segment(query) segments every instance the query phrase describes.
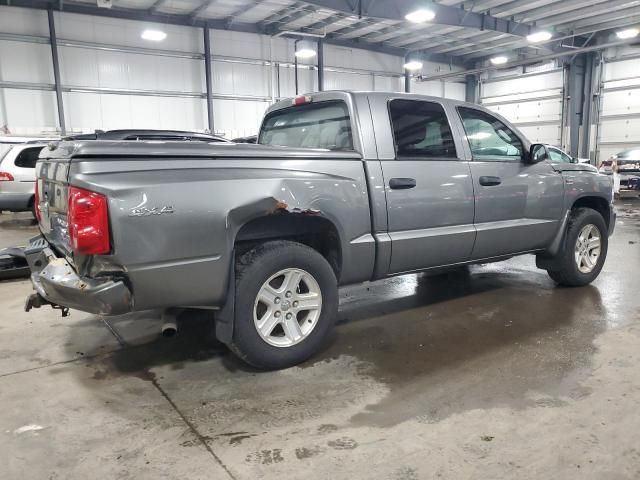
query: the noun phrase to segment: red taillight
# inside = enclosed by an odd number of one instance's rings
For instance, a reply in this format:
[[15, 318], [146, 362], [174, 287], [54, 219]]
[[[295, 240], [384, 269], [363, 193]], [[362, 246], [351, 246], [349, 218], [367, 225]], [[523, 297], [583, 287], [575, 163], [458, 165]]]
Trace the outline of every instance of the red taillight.
[[41, 220], [40, 202], [39, 187], [39, 180], [36, 179], [35, 184], [34, 206], [34, 211], [37, 221], [40, 222]]
[[13, 175], [7, 172], [0, 172], [0, 181], [14, 181], [14, 179]]
[[110, 252], [110, 246], [107, 199], [104, 195], [75, 187], [69, 187], [68, 214], [69, 234], [73, 250], [78, 253], [88, 255], [106, 254]]

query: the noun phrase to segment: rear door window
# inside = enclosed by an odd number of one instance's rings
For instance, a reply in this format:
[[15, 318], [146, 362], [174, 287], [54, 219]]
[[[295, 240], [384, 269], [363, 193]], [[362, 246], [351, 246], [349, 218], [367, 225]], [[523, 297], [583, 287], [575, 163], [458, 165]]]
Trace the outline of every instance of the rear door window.
[[17, 167], [24, 168], [35, 168], [37, 160], [38, 160], [39, 154], [43, 147], [39, 146], [37, 147], [32, 147], [26, 148], [21, 151], [16, 158], [14, 162]]
[[455, 146], [451, 129], [447, 117], [443, 108], [439, 103], [417, 100], [396, 99], [390, 101], [389, 106], [397, 158], [457, 158]]
[[349, 111], [344, 101], [325, 101], [321, 102], [289, 107], [269, 113], [263, 122], [258, 141], [259, 144], [277, 146], [319, 148], [342, 151], [353, 151], [353, 143]]

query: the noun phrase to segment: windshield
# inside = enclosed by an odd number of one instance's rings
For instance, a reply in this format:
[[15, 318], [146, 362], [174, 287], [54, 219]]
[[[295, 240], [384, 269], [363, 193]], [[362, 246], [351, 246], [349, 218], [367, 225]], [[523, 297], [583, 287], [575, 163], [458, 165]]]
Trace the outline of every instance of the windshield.
[[314, 103], [291, 107], [275, 111], [267, 115], [263, 123], [259, 137], [258, 143], [264, 145], [328, 149], [333, 150], [353, 150], [353, 144], [349, 113], [346, 104], [342, 101], [326, 101], [313, 104]]

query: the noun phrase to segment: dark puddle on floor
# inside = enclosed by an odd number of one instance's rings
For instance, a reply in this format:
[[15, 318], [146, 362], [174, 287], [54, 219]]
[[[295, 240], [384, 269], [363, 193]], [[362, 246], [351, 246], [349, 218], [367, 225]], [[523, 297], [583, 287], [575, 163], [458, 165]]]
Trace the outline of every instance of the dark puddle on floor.
[[487, 408], [506, 405], [517, 408], [533, 405], [553, 406], [563, 402], [562, 398], [580, 397], [589, 393], [578, 383], [587, 372], [595, 348], [592, 341], [606, 329], [606, 313], [599, 290], [594, 286], [572, 289], [554, 287], [544, 272], [510, 267], [508, 263], [474, 268], [471, 274], [458, 273], [433, 277], [423, 276], [400, 277], [390, 284], [370, 285], [367, 290], [347, 292], [342, 300], [341, 317], [342, 321], [333, 343], [323, 354], [324, 358], [335, 358], [343, 354], [352, 355], [373, 366], [369, 374], [390, 388], [388, 396], [351, 420], [356, 425], [389, 426], [413, 418], [426, 423], [436, 422], [452, 414], [476, 408]]
[[228, 352], [227, 348], [215, 339], [211, 314], [206, 312], [188, 312], [178, 318], [179, 331], [175, 337], [165, 338], [160, 335], [161, 323], [158, 317], [156, 333], [147, 334], [144, 339], [145, 343], [135, 344], [128, 344], [126, 338], [122, 337], [117, 319], [104, 319], [108, 326], [123, 343], [123, 348], [103, 357], [93, 366], [96, 370], [93, 376], [94, 380], [104, 380], [120, 376], [134, 376], [149, 381], [155, 381], [155, 375], [151, 370], [155, 367], [169, 365], [174, 370], [182, 370], [187, 363], [206, 361], [213, 358], [227, 356]]

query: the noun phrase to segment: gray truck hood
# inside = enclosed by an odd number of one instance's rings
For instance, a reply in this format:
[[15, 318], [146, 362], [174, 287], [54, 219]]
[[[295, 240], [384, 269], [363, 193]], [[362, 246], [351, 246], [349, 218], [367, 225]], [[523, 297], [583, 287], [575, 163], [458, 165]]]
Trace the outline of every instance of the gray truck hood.
[[581, 163], [552, 163], [552, 168], [557, 171], [561, 172], [570, 171], [570, 172], [577, 171], [584, 171], [594, 173], [598, 172], [597, 168], [589, 164]]
[[40, 153], [40, 158], [101, 157], [123, 156], [128, 157], [148, 156], [161, 157], [210, 157], [269, 158], [304, 158], [361, 159], [360, 153], [347, 151], [335, 151], [324, 149], [300, 148], [281, 147], [250, 144], [220, 143], [189, 142], [181, 141], [106, 141], [94, 140], [92, 141], [70, 141], [51, 144]]

